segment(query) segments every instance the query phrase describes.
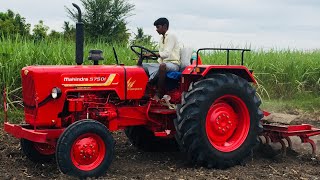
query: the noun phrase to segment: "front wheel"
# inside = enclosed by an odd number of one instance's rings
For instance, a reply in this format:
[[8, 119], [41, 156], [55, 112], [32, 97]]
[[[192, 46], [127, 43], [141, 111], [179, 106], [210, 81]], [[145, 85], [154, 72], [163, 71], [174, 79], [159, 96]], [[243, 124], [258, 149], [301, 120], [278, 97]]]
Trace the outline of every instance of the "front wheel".
[[195, 164], [199, 164], [208, 167], [225, 168], [233, 166], [240, 163], [243, 159], [249, 155], [254, 146], [257, 142], [258, 133], [262, 130], [261, 126], [259, 122], [263, 115], [262, 111], [259, 109], [260, 99], [256, 96], [255, 91], [248, 83], [247, 81], [233, 74], [218, 74], [206, 79], [198, 81], [191, 86], [188, 92], [184, 94], [181, 106], [177, 111], [178, 115], [175, 124], [177, 131], [178, 139], [183, 149], [187, 152], [189, 160]]
[[97, 177], [102, 175], [106, 172], [110, 165], [112, 161], [114, 152], [114, 140], [111, 134], [104, 124], [93, 120], [82, 120], [74, 123], [69, 126], [63, 133], [60, 137], [57, 143], [57, 149], [56, 158], [58, 166], [62, 173], [74, 176], [83, 178], [88, 177]]

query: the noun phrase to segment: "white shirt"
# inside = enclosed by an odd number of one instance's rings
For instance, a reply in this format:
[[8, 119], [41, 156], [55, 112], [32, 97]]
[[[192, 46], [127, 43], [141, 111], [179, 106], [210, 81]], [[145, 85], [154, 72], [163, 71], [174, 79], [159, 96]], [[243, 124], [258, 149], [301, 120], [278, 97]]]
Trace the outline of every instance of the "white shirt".
[[160, 38], [159, 47], [159, 53], [160, 57], [158, 60], [159, 63], [171, 62], [179, 65], [181, 64], [180, 57], [180, 50], [179, 43], [177, 37], [173, 34], [168, 33], [168, 30], [165, 35]]

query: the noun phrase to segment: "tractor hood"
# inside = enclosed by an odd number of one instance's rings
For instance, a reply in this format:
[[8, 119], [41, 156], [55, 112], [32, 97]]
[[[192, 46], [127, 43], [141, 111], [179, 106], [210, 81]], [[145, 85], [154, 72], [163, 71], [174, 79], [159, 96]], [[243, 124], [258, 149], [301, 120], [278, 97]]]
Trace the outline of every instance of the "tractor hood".
[[[57, 87], [61, 89], [68, 89], [94, 87], [107, 87], [119, 84], [120, 77], [124, 78], [124, 67], [118, 66], [30, 66], [23, 68], [21, 73], [23, 84], [23, 89], [29, 85], [30, 86], [30, 77], [34, 83], [35, 89], [37, 93], [39, 99], [45, 98], [50, 93], [52, 88]], [[124, 80], [122, 78], [122, 83]], [[29, 80], [25, 81], [28, 78]]]
[[59, 66], [55, 65], [50, 65], [52, 66], [28, 66], [23, 68], [22, 71], [27, 71], [31, 72], [35, 74], [55, 74], [74, 73], [82, 73], [87, 74], [94, 73], [94, 74], [98, 73], [102, 73], [107, 72], [111, 70], [114, 71], [123, 72], [124, 66], [113, 65], [103, 66], [104, 65], [97, 66], [93, 65], [85, 66], [74, 65], [74, 66], [63, 65]]
[[[148, 78], [145, 72], [142, 67], [136, 66], [103, 65], [95, 66], [97, 65], [81, 66], [29, 66], [22, 69], [21, 74], [23, 82], [23, 88], [31, 84], [29, 81], [23, 81], [29, 78], [26, 77], [32, 77], [32, 81], [34, 82], [35, 88], [40, 99], [44, 98], [51, 93], [52, 88], [57, 87], [63, 90], [64, 89], [84, 89], [101, 90], [114, 89], [117, 93], [121, 99], [126, 99], [126, 92], [123, 93], [127, 87], [127, 82], [129, 81], [130, 88], [136, 90], [132, 95], [142, 94], [138, 91], [144, 91]], [[131, 98], [135, 99], [140, 97], [132, 97]], [[133, 85], [132, 82], [136, 82]], [[135, 88], [130, 86], [136, 86]]]
[[[140, 99], [144, 94], [147, 82], [148, 82], [148, 77], [142, 67], [136, 66], [101, 65], [83, 66], [80, 65], [76, 66], [32, 66], [24, 67], [21, 72], [22, 81], [23, 101], [25, 109], [26, 121], [29, 123], [33, 122], [35, 118], [40, 119], [35, 122], [41, 124], [41, 117], [45, 117], [55, 119], [57, 119], [56, 115], [63, 110], [59, 108], [59, 112], [52, 112], [52, 109], [56, 109], [57, 106], [62, 108], [69, 92], [92, 91], [112, 91], [116, 93], [120, 100], [133, 99]], [[58, 89], [61, 93], [57, 99], [51, 98], [53, 89], [57, 90]], [[43, 110], [41, 111], [37, 111], [38, 108]]]

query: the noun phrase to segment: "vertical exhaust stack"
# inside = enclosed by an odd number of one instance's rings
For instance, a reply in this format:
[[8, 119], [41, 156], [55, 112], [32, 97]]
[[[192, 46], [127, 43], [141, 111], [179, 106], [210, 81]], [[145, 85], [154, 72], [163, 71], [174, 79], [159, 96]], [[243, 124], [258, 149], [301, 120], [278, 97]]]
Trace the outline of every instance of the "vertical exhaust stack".
[[76, 24], [76, 61], [77, 65], [81, 65], [83, 63], [84, 49], [84, 23], [82, 21], [82, 17], [81, 10], [79, 6], [73, 3], [71, 4], [77, 9], [78, 13], [78, 22]]

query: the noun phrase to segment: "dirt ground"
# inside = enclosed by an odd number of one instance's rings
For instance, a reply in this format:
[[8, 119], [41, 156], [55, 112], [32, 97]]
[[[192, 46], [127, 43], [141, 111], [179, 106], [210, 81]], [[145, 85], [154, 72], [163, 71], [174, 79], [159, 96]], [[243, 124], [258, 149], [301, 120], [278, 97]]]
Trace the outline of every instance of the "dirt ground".
[[[185, 154], [178, 152], [170, 152], [152, 153], [142, 152], [134, 148], [128, 141], [123, 132], [118, 132], [113, 134], [117, 142], [115, 151], [116, 153], [113, 163], [105, 176], [99, 179], [177, 179], [181, 180], [185, 179], [298, 179], [302, 180], [307, 179], [320, 179], [320, 158], [317, 157], [320, 155], [320, 137], [316, 136], [313, 138], [317, 144], [317, 156], [311, 156], [311, 149], [309, 144], [301, 144], [298, 138], [293, 138], [294, 151], [288, 151], [286, 158], [279, 154], [272, 158], [268, 157], [269, 153], [278, 152], [279, 147], [278, 143], [273, 145], [273, 150], [264, 147], [263, 150], [255, 150], [251, 156], [243, 164], [224, 170], [212, 169], [208, 169], [200, 167], [190, 167], [184, 162]], [[19, 141], [3, 132], [1, 127], [0, 134], [0, 179], [73, 179], [60, 173], [54, 161], [46, 164], [36, 164], [28, 160], [21, 152]], [[310, 123], [320, 128], [320, 124], [316, 121], [318, 117], [314, 116], [310, 118], [306, 117], [306, 120], [301, 122], [306, 123]]]

